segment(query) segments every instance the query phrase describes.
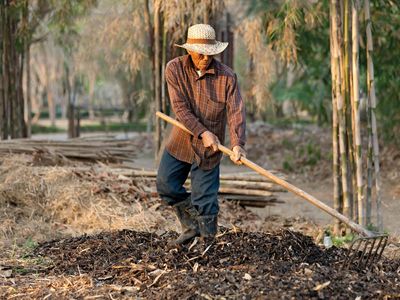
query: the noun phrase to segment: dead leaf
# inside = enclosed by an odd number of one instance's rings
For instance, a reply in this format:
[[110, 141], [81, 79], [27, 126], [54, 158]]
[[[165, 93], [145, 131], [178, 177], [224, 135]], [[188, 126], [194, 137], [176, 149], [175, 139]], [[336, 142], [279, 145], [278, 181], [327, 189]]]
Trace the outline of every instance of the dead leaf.
[[311, 276], [313, 273], [314, 272], [310, 269], [306, 268], [304, 270], [304, 274], [308, 276]]
[[197, 273], [199, 267], [199, 263], [198, 265], [197, 261], [193, 267], [193, 272], [196, 273]]
[[328, 281], [322, 284], [320, 284], [315, 287], [314, 288], [313, 290], [315, 291], [319, 291], [323, 289], [328, 286], [329, 286], [330, 282], [331, 281]]

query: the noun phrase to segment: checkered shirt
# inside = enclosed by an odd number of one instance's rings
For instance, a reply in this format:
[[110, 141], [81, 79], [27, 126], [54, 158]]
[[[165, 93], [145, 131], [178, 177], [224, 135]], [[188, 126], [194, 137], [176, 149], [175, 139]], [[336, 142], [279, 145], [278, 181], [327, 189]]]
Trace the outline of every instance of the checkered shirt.
[[224, 141], [226, 125], [228, 122], [230, 140], [232, 148], [237, 145], [244, 147], [245, 143], [245, 107], [238, 86], [236, 74], [229, 67], [214, 59], [206, 71], [199, 76], [188, 54], [171, 60], [166, 66], [165, 75], [172, 108], [177, 120], [184, 124], [195, 135], [192, 136], [177, 127], [173, 127], [166, 144], [166, 150], [173, 156], [179, 160], [190, 163], [196, 162], [201, 169], [208, 170], [213, 168], [221, 161], [222, 152], [215, 152], [210, 148], [205, 148], [200, 138], [201, 134], [208, 130], [215, 134], [223, 145]]

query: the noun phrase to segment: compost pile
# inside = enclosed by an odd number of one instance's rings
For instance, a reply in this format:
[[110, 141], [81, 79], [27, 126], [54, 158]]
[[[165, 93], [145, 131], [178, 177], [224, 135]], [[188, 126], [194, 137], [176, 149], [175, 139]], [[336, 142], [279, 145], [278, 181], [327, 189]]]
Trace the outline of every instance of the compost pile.
[[361, 296], [362, 299], [370, 298], [400, 297], [400, 260], [381, 261], [378, 267], [367, 270], [341, 270], [341, 263], [345, 257], [346, 250], [337, 248], [324, 249], [314, 244], [311, 238], [288, 230], [281, 230], [274, 233], [221, 231], [215, 244], [203, 255], [197, 245], [179, 250], [175, 249], [168, 250], [167, 244], [177, 233], [167, 232], [161, 235], [125, 230], [89, 236], [45, 242], [39, 245], [34, 252], [35, 257], [50, 259], [51, 263], [43, 272], [48, 276], [71, 275], [87, 276], [93, 280], [93, 286], [117, 285], [135, 287], [128, 290], [131, 296], [158, 299], [165, 298], [178, 299], [211, 299], [215, 297], [253, 298], [262, 295], [268, 298], [355, 298]]

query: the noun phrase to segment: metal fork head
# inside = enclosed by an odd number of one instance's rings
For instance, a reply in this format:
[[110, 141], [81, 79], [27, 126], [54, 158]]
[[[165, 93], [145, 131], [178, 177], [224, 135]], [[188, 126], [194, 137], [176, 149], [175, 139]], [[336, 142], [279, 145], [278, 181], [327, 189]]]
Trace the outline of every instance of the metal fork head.
[[382, 235], [384, 234], [371, 237], [360, 237], [354, 240], [348, 250], [346, 258], [343, 263], [343, 268], [349, 268], [351, 265], [359, 269], [369, 268], [375, 263], [379, 261], [386, 246], [388, 241], [388, 235]]

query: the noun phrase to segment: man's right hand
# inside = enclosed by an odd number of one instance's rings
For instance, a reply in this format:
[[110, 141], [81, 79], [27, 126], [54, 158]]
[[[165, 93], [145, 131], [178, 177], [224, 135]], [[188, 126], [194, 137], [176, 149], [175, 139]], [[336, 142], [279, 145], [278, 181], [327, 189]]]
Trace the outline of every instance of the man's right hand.
[[205, 131], [199, 136], [202, 138], [203, 146], [207, 148], [212, 147], [213, 151], [218, 151], [218, 144], [220, 144], [218, 137], [211, 132], [209, 131]]

